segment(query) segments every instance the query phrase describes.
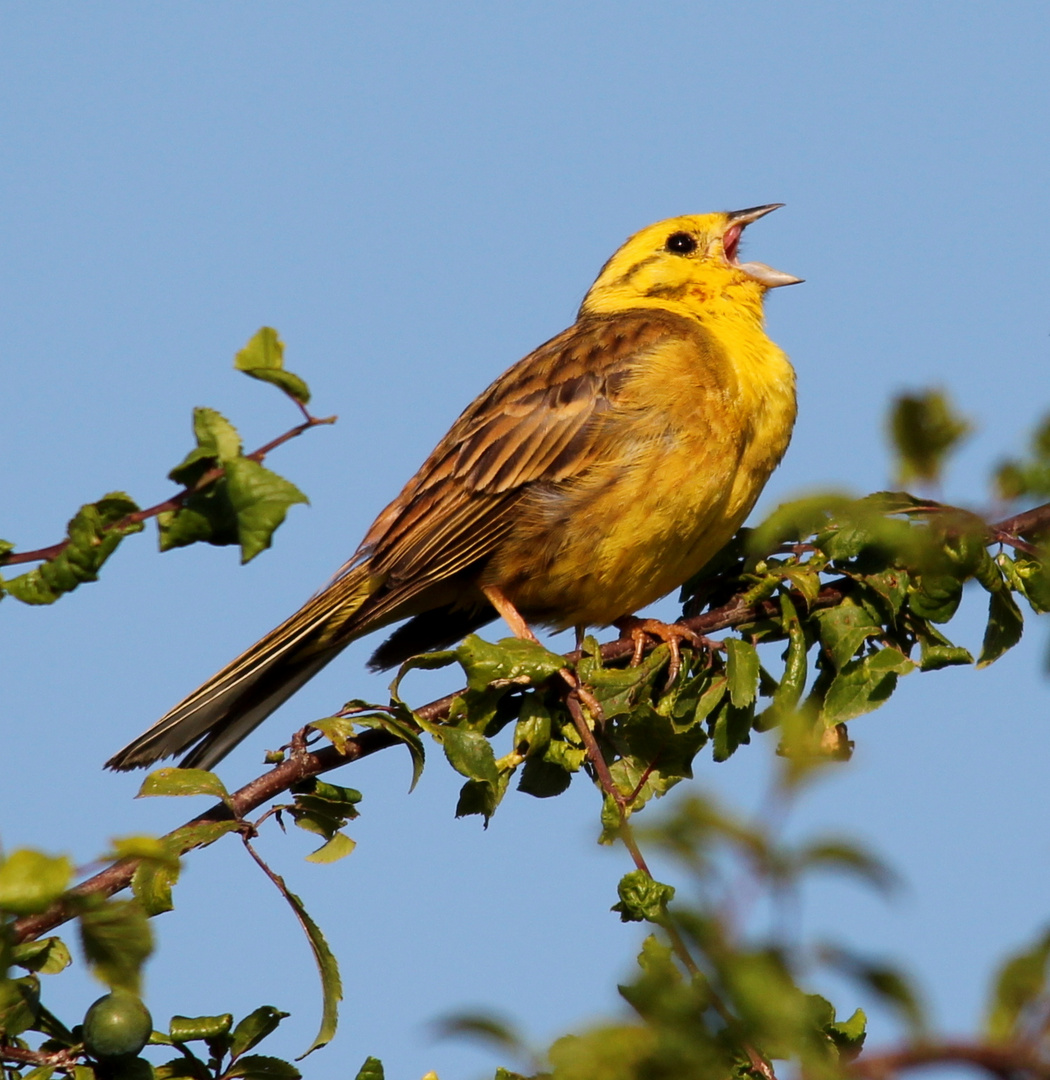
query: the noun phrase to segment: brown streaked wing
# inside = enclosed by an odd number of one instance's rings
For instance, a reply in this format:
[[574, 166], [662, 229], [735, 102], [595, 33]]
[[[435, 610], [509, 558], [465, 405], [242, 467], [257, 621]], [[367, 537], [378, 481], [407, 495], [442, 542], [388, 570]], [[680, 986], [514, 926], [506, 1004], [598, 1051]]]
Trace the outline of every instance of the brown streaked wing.
[[597, 417], [615, 407], [617, 396], [635, 366], [655, 347], [688, 331], [680, 317], [657, 311], [639, 311], [604, 317], [586, 317], [512, 367], [467, 408], [398, 498], [378, 517], [364, 541], [376, 571], [386, 575], [391, 600], [399, 603], [436, 581], [446, 579], [492, 551], [512, 525], [515, 507], [533, 482], [558, 482], [581, 473], [597, 460], [602, 445]]

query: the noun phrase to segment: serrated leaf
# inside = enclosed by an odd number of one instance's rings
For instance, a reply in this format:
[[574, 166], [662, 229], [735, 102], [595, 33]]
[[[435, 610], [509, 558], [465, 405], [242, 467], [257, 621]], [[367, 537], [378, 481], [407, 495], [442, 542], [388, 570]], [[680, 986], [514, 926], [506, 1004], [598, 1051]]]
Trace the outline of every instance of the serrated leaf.
[[1023, 631], [1023, 617], [1012, 594], [1004, 588], [990, 594], [989, 599], [989, 614], [980, 655], [977, 662], [977, 667], [982, 668], [991, 664], [1020, 641]]
[[666, 921], [667, 915], [666, 908], [675, 895], [675, 888], [656, 881], [643, 871], [635, 870], [623, 875], [616, 889], [621, 901], [611, 909], [620, 913], [621, 921], [645, 921], [660, 924]]
[[58, 937], [52, 936], [45, 938], [25, 942], [11, 946], [10, 957], [11, 963], [30, 971], [42, 974], [56, 974], [70, 965], [71, 957], [68, 947]]
[[226, 478], [222, 476], [202, 490], [189, 495], [176, 510], [162, 512], [157, 517], [159, 550], [163, 552], [196, 543], [207, 543], [214, 546], [230, 546], [239, 542], [236, 516], [230, 502]]
[[815, 612], [813, 616], [818, 626], [822, 643], [829, 653], [836, 670], [841, 670], [868, 638], [884, 633], [882, 625], [867, 608], [848, 595], [836, 606]]
[[565, 659], [535, 642], [516, 638], [506, 638], [493, 645], [472, 633], [453, 652], [455, 660], [462, 666], [467, 677], [469, 690], [482, 691], [494, 682], [527, 684], [541, 682], [565, 666]]
[[4, 590], [22, 602], [34, 605], [49, 604], [84, 583], [96, 581], [100, 569], [125, 536], [142, 531], [142, 522], [119, 523], [139, 509], [136, 503], [123, 493], [109, 493], [97, 502], [83, 505], [67, 525], [67, 544], [59, 554], [33, 570], [4, 582]]
[[234, 367], [254, 378], [269, 382], [279, 387], [295, 400], [304, 405], [310, 401], [310, 392], [305, 382], [298, 376], [283, 369], [284, 345], [275, 329], [263, 326], [235, 356]]
[[724, 762], [741, 746], [750, 743], [750, 733], [754, 716], [754, 705], [743, 708], [734, 707], [727, 699], [709, 721], [711, 727], [712, 755], [715, 762]]
[[272, 535], [284, 520], [290, 506], [297, 503], [309, 503], [307, 497], [293, 484], [250, 458], [238, 457], [225, 462], [225, 477], [231, 506], [236, 516], [242, 563], [246, 563], [271, 545]]
[[217, 775], [207, 770], [192, 768], [166, 767], [150, 773], [143, 782], [136, 797], [207, 795], [222, 800], [226, 805], [231, 805], [230, 795], [222, 781]]
[[871, 655], [848, 662], [834, 678], [825, 697], [822, 713], [824, 722], [828, 726], [838, 724], [878, 708], [891, 696], [896, 687], [898, 676], [914, 670], [916, 665], [895, 648], [886, 647]]
[[823, 1030], [834, 1044], [843, 1058], [847, 1061], [852, 1061], [862, 1050], [866, 1037], [866, 1015], [861, 1009], [857, 1009], [846, 1021], [838, 1021], [824, 1025]]
[[233, 1058], [239, 1057], [254, 1047], [276, 1029], [282, 1020], [290, 1015], [272, 1006], [261, 1006], [240, 1021], [233, 1030], [230, 1048], [230, 1052]]
[[453, 728], [442, 729], [442, 747], [449, 762], [457, 772], [470, 779], [495, 784], [498, 780], [499, 774], [491, 744], [484, 736], [476, 732]]
[[757, 692], [760, 664], [757, 651], [753, 645], [738, 638], [726, 638], [727, 658], [726, 667], [730, 700], [736, 708], [745, 708], [753, 703]]
[[134, 901], [106, 901], [95, 908], [81, 913], [79, 921], [81, 945], [85, 956], [95, 976], [112, 988], [139, 993], [142, 965], [152, 952], [153, 944], [150, 928], [143, 909]]
[[334, 716], [311, 722], [308, 726], [318, 731], [329, 740], [340, 754], [346, 754], [348, 743], [355, 737], [355, 728], [354, 723], [349, 717], [339, 716]]
[[223, 1077], [229, 1080], [236, 1078], [244, 1078], [244, 1080], [300, 1080], [301, 1072], [290, 1063], [280, 1058], [257, 1055], [248, 1055], [239, 1059], [224, 1072]]
[[73, 872], [72, 860], [65, 856], [54, 857], [31, 849], [17, 849], [0, 862], [0, 909], [17, 916], [32, 914], [46, 910], [68, 888]]

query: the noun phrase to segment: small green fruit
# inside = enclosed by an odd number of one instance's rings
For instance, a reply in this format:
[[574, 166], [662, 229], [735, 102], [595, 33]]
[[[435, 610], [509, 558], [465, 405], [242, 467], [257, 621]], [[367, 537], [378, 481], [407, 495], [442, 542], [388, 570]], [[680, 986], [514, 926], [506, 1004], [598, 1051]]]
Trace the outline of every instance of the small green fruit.
[[115, 990], [94, 1002], [87, 1011], [83, 1024], [83, 1038], [85, 1046], [89, 1053], [98, 1060], [135, 1056], [141, 1051], [148, 1041], [153, 1029], [152, 1018], [147, 1008], [137, 996], [127, 991]]

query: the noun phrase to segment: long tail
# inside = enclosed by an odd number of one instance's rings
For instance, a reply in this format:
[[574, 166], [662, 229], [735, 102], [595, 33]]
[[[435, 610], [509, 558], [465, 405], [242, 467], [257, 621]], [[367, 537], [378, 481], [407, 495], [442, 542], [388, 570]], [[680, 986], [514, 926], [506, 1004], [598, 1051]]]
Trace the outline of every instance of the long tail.
[[149, 765], [197, 744], [180, 764], [185, 767], [211, 768], [354, 639], [376, 627], [375, 619], [357, 617], [360, 609], [382, 583], [371, 573], [367, 562], [343, 574], [291, 616], [202, 685], [148, 729], [105, 763], [109, 769], [126, 770]]

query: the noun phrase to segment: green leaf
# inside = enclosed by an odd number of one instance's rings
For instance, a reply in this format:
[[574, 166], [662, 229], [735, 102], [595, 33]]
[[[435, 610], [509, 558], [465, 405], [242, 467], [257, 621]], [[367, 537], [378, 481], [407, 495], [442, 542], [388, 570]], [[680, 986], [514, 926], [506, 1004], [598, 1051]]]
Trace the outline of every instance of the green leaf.
[[34, 1026], [40, 1011], [39, 994], [39, 980], [34, 976], [28, 976], [16, 979], [0, 978], [0, 1032], [4, 1037], [2, 1041], [6, 1042]]
[[643, 871], [635, 869], [622, 877], [616, 889], [621, 901], [610, 909], [620, 913], [621, 921], [646, 921], [658, 924], [666, 923], [667, 915], [666, 908], [675, 895], [675, 888], [656, 881]]
[[1045, 993], [1047, 978], [1047, 964], [1050, 959], [1050, 932], [1047, 932], [1031, 947], [1009, 957], [998, 971], [988, 1012], [986, 1027], [989, 1037], [996, 1042], [1008, 1042], [1017, 1037], [1018, 1024], [1025, 1010], [1039, 1001]]
[[246, 563], [271, 545], [272, 535], [284, 520], [290, 506], [296, 503], [309, 503], [307, 497], [293, 484], [250, 458], [239, 457], [225, 463], [225, 474], [231, 505], [236, 516], [242, 563]]
[[897, 472], [902, 485], [916, 479], [928, 484], [939, 480], [947, 455], [972, 431], [971, 425], [953, 410], [945, 394], [939, 391], [929, 390], [917, 394], [899, 396], [892, 407], [889, 424], [893, 445], [897, 455]]
[[895, 648], [886, 647], [871, 655], [847, 662], [831, 683], [823, 704], [823, 720], [826, 725], [834, 725], [879, 708], [894, 692], [899, 675], [906, 674], [915, 669], [916, 665]]
[[66, 856], [53, 857], [30, 849], [17, 849], [0, 862], [0, 909], [17, 916], [28, 915], [46, 910], [68, 888], [73, 872], [73, 865]]
[[139, 994], [141, 967], [152, 951], [153, 945], [151, 933], [146, 915], [136, 901], [107, 901], [81, 914], [79, 919], [81, 943], [84, 955], [96, 976], [112, 988]]
[[249, 1055], [239, 1059], [224, 1072], [224, 1078], [245, 1078], [245, 1080], [299, 1080], [301, 1073], [294, 1065], [282, 1059], [258, 1055]]
[[233, 1058], [239, 1057], [254, 1047], [276, 1029], [282, 1020], [290, 1015], [272, 1006], [260, 1006], [239, 1022], [233, 1030], [230, 1051]]
[[352, 853], [356, 846], [356, 842], [342, 832], [338, 832], [329, 840], [319, 848], [304, 858], [309, 862], [322, 864], [334, 862]]
[[207, 770], [192, 768], [166, 767], [154, 771], [145, 778], [136, 797], [207, 795], [221, 800], [228, 806], [232, 806], [230, 796], [221, 779], [215, 774]]
[[377, 1058], [370, 1056], [364, 1062], [356, 1075], [355, 1080], [384, 1080], [384, 1071], [381, 1061]]
[[235, 545], [239, 542], [236, 516], [230, 502], [226, 479], [223, 475], [202, 490], [189, 495], [176, 510], [162, 512], [157, 518], [159, 548], [161, 552], [199, 542], [219, 546]]
[[966, 648], [952, 645], [927, 644], [927, 639], [920, 639], [921, 650], [919, 667], [923, 671], [939, 670], [949, 666], [969, 665], [974, 663], [972, 655]]
[[750, 743], [750, 733], [754, 715], [754, 705], [744, 708], [736, 708], [727, 699], [709, 721], [713, 745], [712, 750], [713, 759], [717, 762], [722, 762], [728, 759], [740, 745], [744, 745]]
[[524, 764], [517, 787], [519, 791], [537, 798], [545, 798], [557, 796], [566, 790], [571, 783], [572, 773], [560, 765], [551, 763], [543, 758], [528, 758]]
[[172, 889], [178, 878], [179, 869], [163, 862], [144, 860], [135, 868], [131, 884], [133, 894], [147, 916], [151, 917], [173, 909]]
[[421, 776], [425, 765], [425, 750], [418, 731], [413, 725], [415, 714], [406, 706], [402, 706], [403, 715], [393, 714], [383, 711], [355, 717], [356, 722], [362, 726], [380, 728], [395, 736], [404, 743], [410, 754], [412, 765], [412, 778], [410, 783], [409, 792], [413, 791]]
[[1023, 631], [1023, 617], [1012, 595], [1006, 588], [990, 593], [989, 602], [989, 614], [980, 656], [977, 662], [978, 668], [987, 667], [1020, 641]]
[[125, 536], [142, 531], [142, 522], [119, 523], [139, 509], [136, 503], [123, 493], [109, 493], [97, 502], [83, 505], [67, 525], [67, 544], [59, 554], [33, 570], [4, 582], [4, 589], [18, 600], [33, 605], [50, 604], [83, 583], [96, 581], [100, 569]]
[[455, 812], [456, 818], [474, 815], [484, 816], [486, 827], [505, 791], [507, 776], [496, 782], [468, 780], [461, 789]]
[[274, 384], [303, 406], [310, 401], [310, 392], [304, 380], [283, 368], [284, 345], [275, 329], [263, 326], [235, 356], [234, 368], [254, 378]]
[[338, 964], [320, 929], [306, 910], [300, 898], [288, 889], [283, 877], [269, 870], [267, 875], [289, 905], [307, 937], [320, 976], [322, 991], [322, 1017], [318, 1032], [310, 1046], [297, 1060], [301, 1060], [317, 1049], [330, 1042], [335, 1033], [338, 1022], [338, 1004], [342, 999], [343, 993]]
[[329, 740], [340, 754], [346, 755], [348, 745], [355, 736], [355, 728], [353, 720], [345, 716], [334, 716], [311, 722], [308, 727], [318, 731]]
[[725, 642], [727, 649], [727, 671], [729, 694], [732, 705], [738, 708], [745, 708], [753, 703], [757, 692], [760, 664], [757, 651], [753, 645], [738, 638], [729, 637]]
[[1002, 551], [995, 560], [1003, 571], [1008, 587], [1026, 597], [1034, 612], [1041, 614], [1050, 611], [1050, 564], [1043, 560], [1019, 556], [1016, 561]]
[[499, 774], [491, 744], [484, 736], [476, 732], [454, 728], [442, 729], [441, 741], [445, 754], [449, 762], [457, 772], [470, 779], [495, 784], [499, 778]]
[[166, 838], [173, 851], [183, 854], [193, 849], [210, 845], [229, 833], [238, 831], [239, 823], [234, 820], [220, 820], [218, 821], [196, 821], [180, 827], [169, 834]]
[[516, 638], [506, 638], [493, 645], [472, 633], [453, 652], [454, 658], [462, 667], [467, 677], [469, 690], [482, 691], [493, 683], [526, 685], [542, 682], [565, 666], [565, 659], [535, 642]]
[[836, 670], [841, 670], [868, 638], [881, 635], [884, 631], [881, 623], [868, 608], [852, 597], [846, 596], [841, 603], [833, 607], [814, 612], [813, 616], [818, 626], [822, 643], [829, 653]]
[[764, 557], [785, 543], [801, 541], [825, 528], [831, 515], [853, 505], [854, 501], [851, 497], [837, 492], [821, 493], [778, 506], [759, 526], [750, 532], [747, 542], [747, 551], [753, 555]]
[[225, 1035], [231, 1030], [233, 1018], [230, 1013], [190, 1017], [178, 1015], [172, 1017], [169, 1026], [168, 1035], [173, 1043], [184, 1043], [194, 1041], [206, 1041]]
[[826, 1024], [823, 1029], [846, 1061], [851, 1061], [860, 1053], [866, 1039], [866, 1031], [867, 1017], [861, 1009], [857, 1009], [848, 1020]]
[[13, 945], [11, 949], [10, 957], [11, 963], [30, 971], [43, 974], [55, 974], [69, 966], [71, 962], [71, 956], [68, 948], [58, 937], [53, 936]]
[[909, 606], [912, 612], [919, 617], [938, 623], [946, 623], [953, 617], [957, 610], [962, 597], [963, 581], [957, 576], [951, 574], [923, 573], [916, 577], [909, 600]]

